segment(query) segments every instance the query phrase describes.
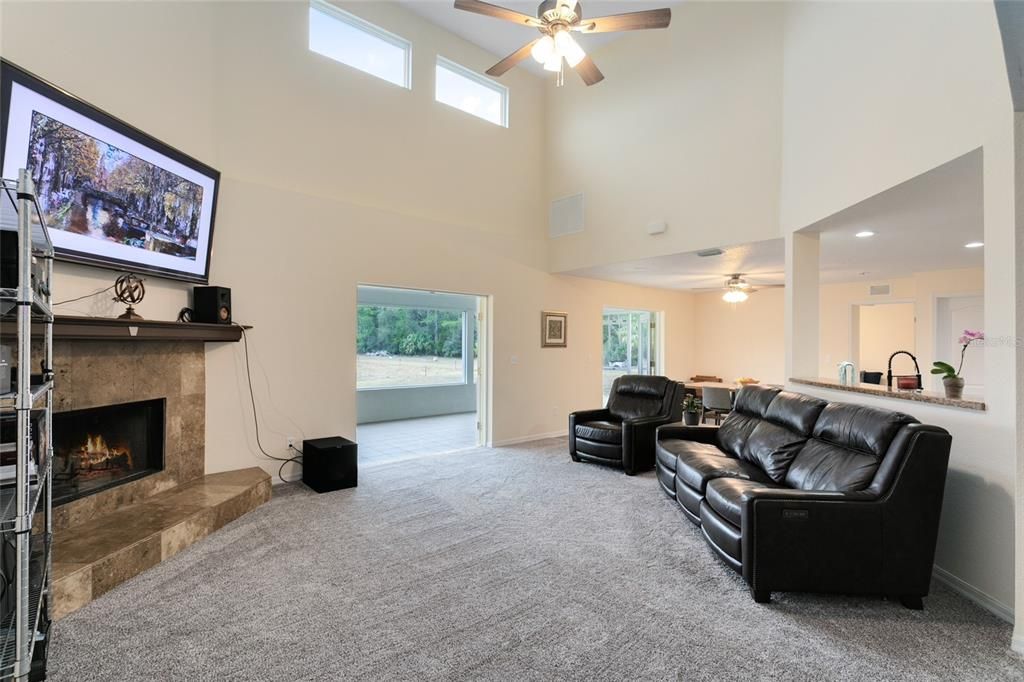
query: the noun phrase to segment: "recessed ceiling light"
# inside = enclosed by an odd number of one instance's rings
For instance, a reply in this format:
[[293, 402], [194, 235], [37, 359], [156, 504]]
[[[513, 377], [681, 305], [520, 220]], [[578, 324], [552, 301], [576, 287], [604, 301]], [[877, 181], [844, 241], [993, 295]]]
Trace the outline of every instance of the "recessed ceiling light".
[[861, 231], [855, 234], [856, 237], [861, 238], [866, 238], [874, 236], [876, 234], [872, 231], [866, 231]]
[[973, 249], [974, 248], [979, 248], [984, 246], [984, 242], [978, 241], [973, 241], [965, 244], [964, 247]]

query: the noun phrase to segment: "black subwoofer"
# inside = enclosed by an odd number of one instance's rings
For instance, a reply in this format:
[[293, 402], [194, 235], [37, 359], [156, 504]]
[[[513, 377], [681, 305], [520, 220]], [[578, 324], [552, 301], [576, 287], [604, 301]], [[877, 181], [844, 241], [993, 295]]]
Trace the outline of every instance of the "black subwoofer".
[[305, 484], [319, 493], [327, 492], [357, 486], [357, 444], [347, 439], [336, 436], [303, 441], [302, 479]]
[[216, 286], [200, 286], [193, 289], [193, 308], [192, 321], [202, 323], [232, 324], [231, 296], [231, 288]]

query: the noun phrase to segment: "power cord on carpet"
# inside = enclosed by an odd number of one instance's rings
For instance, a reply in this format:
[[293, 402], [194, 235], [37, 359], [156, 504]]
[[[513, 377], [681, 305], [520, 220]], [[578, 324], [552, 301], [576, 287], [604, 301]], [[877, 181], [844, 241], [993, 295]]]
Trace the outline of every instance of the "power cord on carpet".
[[261, 453], [266, 457], [272, 460], [282, 462], [277, 475], [282, 482], [290, 482], [283, 478], [283, 469], [286, 464], [293, 462], [301, 466], [302, 451], [289, 443], [289, 449], [297, 451], [299, 455], [288, 458], [277, 457], [267, 452], [262, 445], [258, 418], [251, 373], [250, 361], [246, 330], [244, 326], [232, 323], [241, 330], [244, 352], [248, 387], [252, 409], [253, 418], [257, 445]]

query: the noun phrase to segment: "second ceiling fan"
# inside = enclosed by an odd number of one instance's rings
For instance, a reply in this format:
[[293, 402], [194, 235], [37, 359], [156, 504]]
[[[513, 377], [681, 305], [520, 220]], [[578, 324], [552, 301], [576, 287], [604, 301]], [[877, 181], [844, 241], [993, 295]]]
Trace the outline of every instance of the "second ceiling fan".
[[570, 32], [589, 33], [604, 33], [669, 27], [672, 12], [667, 8], [632, 12], [584, 20], [581, 4], [573, 0], [546, 0], [539, 5], [536, 17], [477, 0], [455, 0], [454, 8], [504, 20], [538, 29], [542, 35], [501, 60], [485, 73], [492, 76], [500, 76], [530, 56], [544, 65], [545, 70], [561, 73], [563, 60], [578, 73], [589, 87], [605, 77], [572, 36]]

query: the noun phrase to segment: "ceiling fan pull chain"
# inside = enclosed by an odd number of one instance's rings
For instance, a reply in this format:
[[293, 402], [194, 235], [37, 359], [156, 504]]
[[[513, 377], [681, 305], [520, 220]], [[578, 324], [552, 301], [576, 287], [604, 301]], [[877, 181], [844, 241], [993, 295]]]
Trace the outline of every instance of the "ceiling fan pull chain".
[[564, 61], [560, 61], [558, 74], [556, 80], [556, 87], [562, 87], [564, 84]]

